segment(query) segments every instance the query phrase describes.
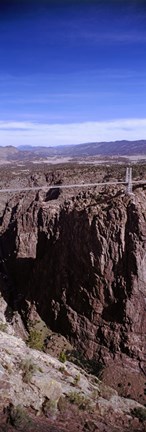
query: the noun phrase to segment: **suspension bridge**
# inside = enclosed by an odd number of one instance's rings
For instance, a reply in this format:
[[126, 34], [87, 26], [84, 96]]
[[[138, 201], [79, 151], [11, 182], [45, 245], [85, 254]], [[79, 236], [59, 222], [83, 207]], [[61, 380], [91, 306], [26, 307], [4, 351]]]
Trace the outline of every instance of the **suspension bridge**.
[[126, 170], [125, 180], [123, 181], [113, 181], [101, 182], [87, 183], [85, 182], [73, 184], [62, 184], [46, 185], [30, 186], [24, 187], [8, 188], [4, 188], [0, 189], [0, 193], [6, 193], [13, 192], [13, 193], [17, 192], [30, 191], [32, 190], [37, 191], [41, 190], [48, 191], [48, 189], [58, 189], [58, 188], [62, 189], [92, 187], [104, 186], [108, 185], [109, 186], [123, 185], [127, 186], [125, 191], [128, 195], [133, 194], [132, 190], [132, 186], [135, 185], [141, 185], [141, 186], [146, 184], [146, 179], [144, 180], [133, 180], [132, 177], [132, 167], [127, 167]]

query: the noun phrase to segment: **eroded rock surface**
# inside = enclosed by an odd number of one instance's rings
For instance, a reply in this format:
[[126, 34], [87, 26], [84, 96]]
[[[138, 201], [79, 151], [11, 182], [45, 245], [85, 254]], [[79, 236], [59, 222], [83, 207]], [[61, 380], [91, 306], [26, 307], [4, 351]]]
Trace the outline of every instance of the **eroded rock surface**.
[[121, 398], [116, 391], [106, 386], [99, 380], [93, 376], [86, 373], [80, 368], [67, 361], [64, 365], [58, 360], [42, 352], [30, 349], [20, 338], [5, 333], [0, 331], [0, 425], [0, 431], [11, 431], [16, 430], [33, 432], [34, 431], [66, 432], [69, 430], [73, 432], [78, 430], [84, 432], [88, 431], [95, 432], [113, 432], [120, 431], [125, 432], [144, 431], [144, 426], [134, 414], [133, 416], [133, 410], [145, 410], [142, 406], [133, 400]]
[[[46, 199], [46, 194], [41, 192], [34, 198], [32, 192], [11, 198], [7, 204], [2, 218], [1, 239], [1, 254], [5, 262], [3, 266], [10, 280], [11, 290], [3, 289], [3, 294], [11, 308], [19, 311], [26, 320], [28, 308], [35, 304], [38, 313], [48, 326], [65, 336], [89, 359], [93, 358], [105, 365], [104, 375], [108, 383], [112, 379], [115, 389], [121, 382], [121, 370], [125, 375], [125, 382], [134, 375], [136, 383], [140, 380], [140, 388], [127, 389], [126, 395], [136, 397], [143, 403], [145, 402], [144, 388], [146, 368], [146, 311], [146, 194], [144, 189], [137, 189], [133, 197], [125, 195], [120, 189], [108, 188], [101, 191], [95, 190], [71, 195], [66, 199], [63, 193], [59, 194], [57, 199]], [[134, 388], [132, 378], [129, 385]]]

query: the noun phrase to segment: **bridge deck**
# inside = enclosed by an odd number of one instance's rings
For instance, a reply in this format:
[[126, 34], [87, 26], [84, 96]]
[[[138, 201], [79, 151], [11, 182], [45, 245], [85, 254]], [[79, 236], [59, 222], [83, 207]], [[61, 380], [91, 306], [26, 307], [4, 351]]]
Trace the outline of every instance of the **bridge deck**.
[[[44, 190], [45, 191], [49, 189], [55, 189], [62, 188], [60, 189], [67, 188], [76, 188], [91, 187], [95, 187], [109, 185], [109, 186], [123, 185], [127, 185], [127, 182], [123, 181], [117, 182], [119, 181], [115, 182], [103, 182], [87, 183], [71, 184], [67, 184], [49, 185], [36, 186], [28, 187], [8, 188], [6, 188], [0, 189], [0, 193], [14, 192], [29, 191], [33, 190], [35, 191], [40, 190]], [[134, 185], [144, 185], [146, 184], [146, 180], [139, 180], [137, 181], [132, 181], [131, 184]]]

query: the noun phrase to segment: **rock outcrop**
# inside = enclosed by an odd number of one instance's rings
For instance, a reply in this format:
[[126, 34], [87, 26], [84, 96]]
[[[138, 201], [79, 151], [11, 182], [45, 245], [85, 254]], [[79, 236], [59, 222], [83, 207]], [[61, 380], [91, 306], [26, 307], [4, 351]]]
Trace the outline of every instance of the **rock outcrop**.
[[[102, 362], [105, 366], [104, 377], [110, 383], [111, 378], [116, 389], [121, 382], [121, 369], [125, 375], [125, 383], [134, 376], [135, 382], [142, 380], [140, 389], [144, 387], [146, 368], [146, 309], [146, 195], [145, 190], [135, 190], [135, 196], [127, 196], [119, 189], [104, 189], [99, 193], [95, 188], [94, 192], [81, 192], [66, 199], [62, 193], [53, 199], [40, 192], [34, 200], [32, 193], [16, 196], [10, 200], [6, 207], [2, 218], [1, 239], [2, 272], [6, 273], [11, 289], [3, 289], [3, 294], [11, 308], [19, 311], [25, 320], [29, 308], [34, 304], [39, 315], [53, 331], [59, 332], [70, 340], [87, 358]], [[129, 394], [143, 402], [146, 395], [136, 388], [133, 394], [131, 389]]]
[[60, 432], [75, 431], [84, 432], [88, 431], [95, 432], [127, 432], [144, 431], [144, 424], [139, 422], [139, 415], [146, 415], [146, 409], [135, 401], [129, 399], [121, 398], [116, 391], [105, 385], [95, 377], [84, 372], [82, 369], [67, 361], [64, 365], [58, 360], [42, 352], [31, 349], [19, 338], [0, 331], [0, 350], [1, 354], [0, 361], [0, 432], [7, 431], [13, 432], [15, 430], [35, 432], [33, 431]]

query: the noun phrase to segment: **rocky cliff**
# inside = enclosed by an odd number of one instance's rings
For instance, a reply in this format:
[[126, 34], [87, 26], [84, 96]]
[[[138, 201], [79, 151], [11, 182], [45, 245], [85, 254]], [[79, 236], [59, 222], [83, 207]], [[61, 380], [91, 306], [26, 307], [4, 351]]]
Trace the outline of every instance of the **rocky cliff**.
[[142, 188], [135, 190], [134, 196], [128, 196], [120, 189], [107, 189], [76, 193], [76, 196], [73, 190], [67, 198], [58, 188], [58, 195], [47, 194], [40, 192], [34, 197], [32, 192], [11, 198], [7, 203], [1, 221], [1, 271], [6, 280], [3, 294], [8, 304], [10, 310], [18, 310], [26, 323], [29, 309], [35, 305], [37, 313], [53, 331], [59, 332], [68, 338], [73, 345], [87, 357], [103, 364], [104, 368], [103, 378], [116, 388], [124, 385], [125, 396], [130, 395], [145, 403], [145, 394], [144, 385], [146, 369], [146, 316], [145, 311], [146, 303], [146, 192]]
[[94, 376], [88, 374], [83, 370], [75, 365], [67, 361], [63, 365], [58, 359], [54, 358], [49, 355], [37, 350], [31, 349], [19, 338], [8, 334], [8, 327], [4, 332], [0, 331], [0, 350], [1, 354], [0, 361], [0, 432], [13, 432], [17, 430], [21, 431], [34, 432], [71, 432], [144, 432], [146, 423], [146, 409], [134, 400], [123, 398], [118, 395], [117, 391], [107, 386]]

